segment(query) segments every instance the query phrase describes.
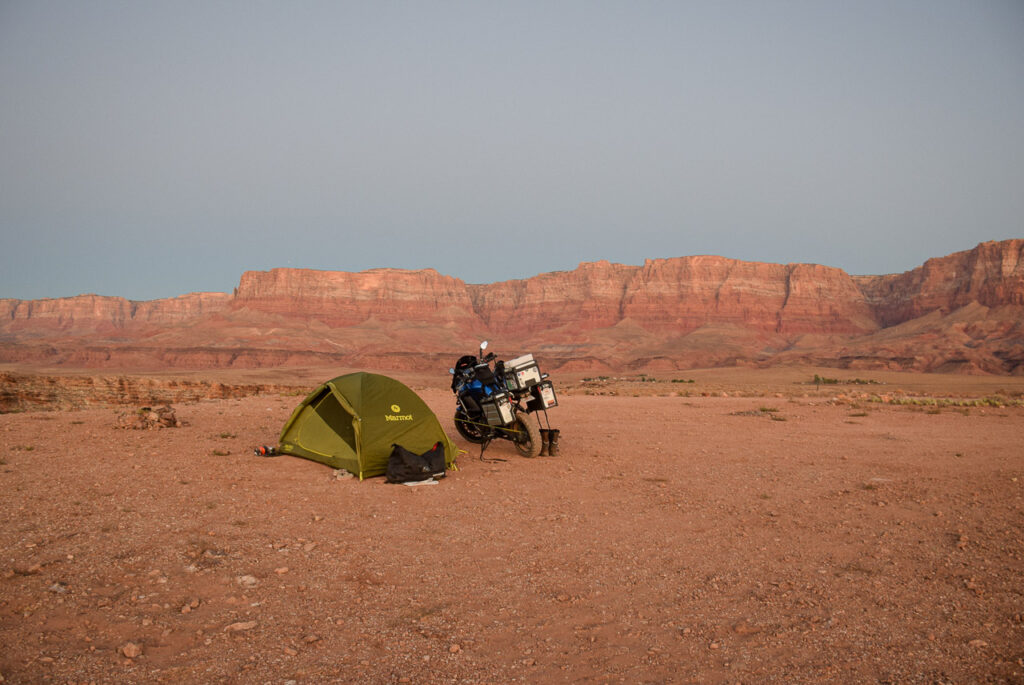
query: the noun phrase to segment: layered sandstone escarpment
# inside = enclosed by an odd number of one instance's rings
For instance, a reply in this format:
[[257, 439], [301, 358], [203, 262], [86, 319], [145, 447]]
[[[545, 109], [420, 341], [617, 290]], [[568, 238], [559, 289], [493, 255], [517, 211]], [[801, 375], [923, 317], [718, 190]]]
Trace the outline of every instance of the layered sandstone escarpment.
[[928, 260], [921, 266], [902, 274], [855, 277], [857, 284], [865, 295], [879, 322], [883, 327], [895, 325], [935, 311], [949, 312], [975, 302], [989, 308], [1007, 305], [1024, 306], [1024, 239], [981, 243], [974, 249]]
[[299, 316], [318, 320], [333, 327], [343, 327], [361, 323], [371, 318], [387, 321], [416, 319], [453, 321], [474, 319], [472, 302], [465, 283], [458, 279], [443, 275], [432, 269], [417, 270], [375, 269], [356, 273], [320, 271], [305, 269], [279, 268], [264, 272], [245, 272], [235, 292], [231, 307], [292, 317]]
[[802, 363], [1011, 373], [1024, 371], [1024, 240], [982, 243], [974, 249], [934, 259], [904, 274], [853, 277], [840, 269], [814, 264], [768, 264], [705, 256], [649, 260], [640, 266], [596, 262], [531, 278], [487, 284], [469, 284], [433, 270], [375, 269], [357, 273], [286, 269], [244, 273], [234, 293], [199, 293], [145, 302], [92, 295], [37, 301], [0, 300], [0, 361], [90, 367], [214, 368], [320, 364], [412, 369], [472, 350], [480, 339], [491, 338], [501, 351], [535, 351], [553, 368], [675, 368], [738, 363]]
[[699, 256], [647, 261], [640, 267], [605, 262], [583, 263], [574, 271], [543, 274], [530, 279], [470, 287], [476, 310], [493, 332], [512, 335], [569, 327], [576, 331], [611, 327], [627, 320], [649, 331], [681, 336], [708, 324], [733, 324], [771, 333], [864, 333], [878, 329], [871, 310], [853, 279], [840, 269], [808, 264], [785, 265], [745, 262], [713, 256]]
[[224, 309], [231, 300], [231, 296], [225, 293], [191, 293], [179, 297], [148, 301], [131, 301], [124, 298], [88, 294], [73, 297], [33, 300], [0, 299], [0, 314], [3, 318], [0, 328], [0, 332], [53, 333], [73, 334], [87, 332], [110, 332], [141, 324], [168, 325], [198, 319]]
[[744, 262], [716, 257], [687, 257], [675, 259], [648, 260], [628, 286], [622, 314], [645, 328], [666, 332], [685, 333], [711, 323], [736, 325], [759, 331], [784, 334], [803, 333], [861, 333], [875, 330], [877, 326], [862, 294], [848, 275], [840, 269], [808, 264], [785, 265]]
[[638, 267], [600, 261], [580, 264], [575, 271], [546, 273], [527, 279], [468, 286], [474, 311], [491, 332], [500, 335], [527, 336], [568, 327], [578, 331], [615, 326], [622, 318], [622, 305], [628, 285]]

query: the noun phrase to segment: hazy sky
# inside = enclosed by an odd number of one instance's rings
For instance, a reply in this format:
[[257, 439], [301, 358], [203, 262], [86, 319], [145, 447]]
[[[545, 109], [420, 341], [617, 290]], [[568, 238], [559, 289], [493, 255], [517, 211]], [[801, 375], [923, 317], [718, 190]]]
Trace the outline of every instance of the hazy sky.
[[1024, 237], [1024, 3], [1020, 0], [818, 0], [406, 2], [0, 0], [0, 297], [42, 298], [91, 292], [146, 300], [203, 290], [232, 291], [243, 271], [283, 266], [355, 271], [384, 266], [435, 269], [474, 283], [527, 277], [601, 259], [635, 265], [651, 258], [706, 254], [769, 262], [816, 262], [860, 273], [895, 273], [987, 240]]

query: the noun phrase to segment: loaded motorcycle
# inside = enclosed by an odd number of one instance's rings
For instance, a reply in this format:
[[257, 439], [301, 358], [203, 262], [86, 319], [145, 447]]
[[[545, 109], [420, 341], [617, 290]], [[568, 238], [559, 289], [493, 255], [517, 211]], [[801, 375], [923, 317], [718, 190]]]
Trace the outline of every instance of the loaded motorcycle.
[[547, 410], [558, 405], [553, 386], [547, 375], [542, 373], [530, 353], [506, 362], [497, 359], [493, 353], [483, 354], [489, 344], [485, 341], [480, 344], [479, 356], [465, 355], [449, 371], [453, 377], [451, 387], [456, 396], [455, 426], [460, 435], [470, 442], [481, 445], [481, 455], [493, 439], [504, 439], [513, 442], [518, 452], [525, 457], [544, 455], [556, 456], [558, 452], [558, 430], [551, 429]]

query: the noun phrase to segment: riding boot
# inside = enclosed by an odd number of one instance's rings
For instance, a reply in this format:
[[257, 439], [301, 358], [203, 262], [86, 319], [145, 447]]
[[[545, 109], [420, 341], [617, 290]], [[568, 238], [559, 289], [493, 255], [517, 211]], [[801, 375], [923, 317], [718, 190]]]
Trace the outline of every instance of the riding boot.
[[541, 449], [539, 456], [547, 456], [549, 451], [550, 435], [551, 430], [540, 428], [541, 440], [542, 444]]
[[556, 429], [551, 429], [549, 432], [549, 438], [547, 456], [558, 456], [559, 453], [558, 444], [559, 435], [560, 431]]

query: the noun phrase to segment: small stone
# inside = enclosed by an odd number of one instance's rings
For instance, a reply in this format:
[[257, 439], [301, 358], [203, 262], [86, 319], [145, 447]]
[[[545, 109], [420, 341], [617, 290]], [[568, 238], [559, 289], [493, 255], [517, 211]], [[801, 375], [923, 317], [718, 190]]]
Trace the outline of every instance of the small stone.
[[312, 551], [317, 545], [317, 543], [313, 542], [308, 542], [310, 543], [306, 543], [303, 547], [303, 551], [308, 552]]
[[760, 628], [751, 624], [746, 621], [742, 621], [734, 626], [734, 630], [737, 634], [744, 635], [751, 635], [760, 632]]
[[315, 634], [311, 634], [304, 638], [304, 642], [308, 644], [312, 644], [319, 641], [321, 638]]
[[712, 650], [717, 650], [720, 648], [720, 644], [716, 642], [712, 642], [711, 644], [710, 642], [709, 648]]
[[180, 612], [182, 614], [187, 614], [191, 612], [192, 608], [187, 604], [185, 604], [185, 605], [181, 607]]
[[142, 647], [132, 642], [128, 642], [121, 646], [120, 651], [126, 657], [130, 659], [136, 658], [142, 654]]
[[250, 575], [243, 575], [236, 578], [237, 583], [245, 587], [254, 587], [258, 584], [258, 580], [254, 576]]
[[979, 639], [973, 639], [968, 644], [969, 646], [975, 648], [981, 648], [989, 646], [986, 641]]
[[566, 602], [570, 599], [569, 595], [562, 593], [557, 596], [557, 600], [560, 602]]
[[282, 567], [275, 569], [274, 573], [281, 575], [285, 574], [289, 572], [289, 568], [287, 567]]
[[289, 655], [290, 656], [295, 656], [298, 654], [297, 650], [293, 649], [289, 647], [285, 647], [283, 650], [285, 654]]
[[457, 653], [461, 651], [461, 646], [458, 644], [452, 644], [449, 648], [449, 653], [453, 654]]
[[532, 658], [526, 658], [521, 661], [522, 664], [526, 666], [532, 666], [535, 664], [535, 660]]
[[253, 628], [257, 625], [257, 621], [247, 621], [245, 622], [237, 622], [229, 625], [224, 629], [227, 631], [234, 632], [245, 631], [249, 630]]

